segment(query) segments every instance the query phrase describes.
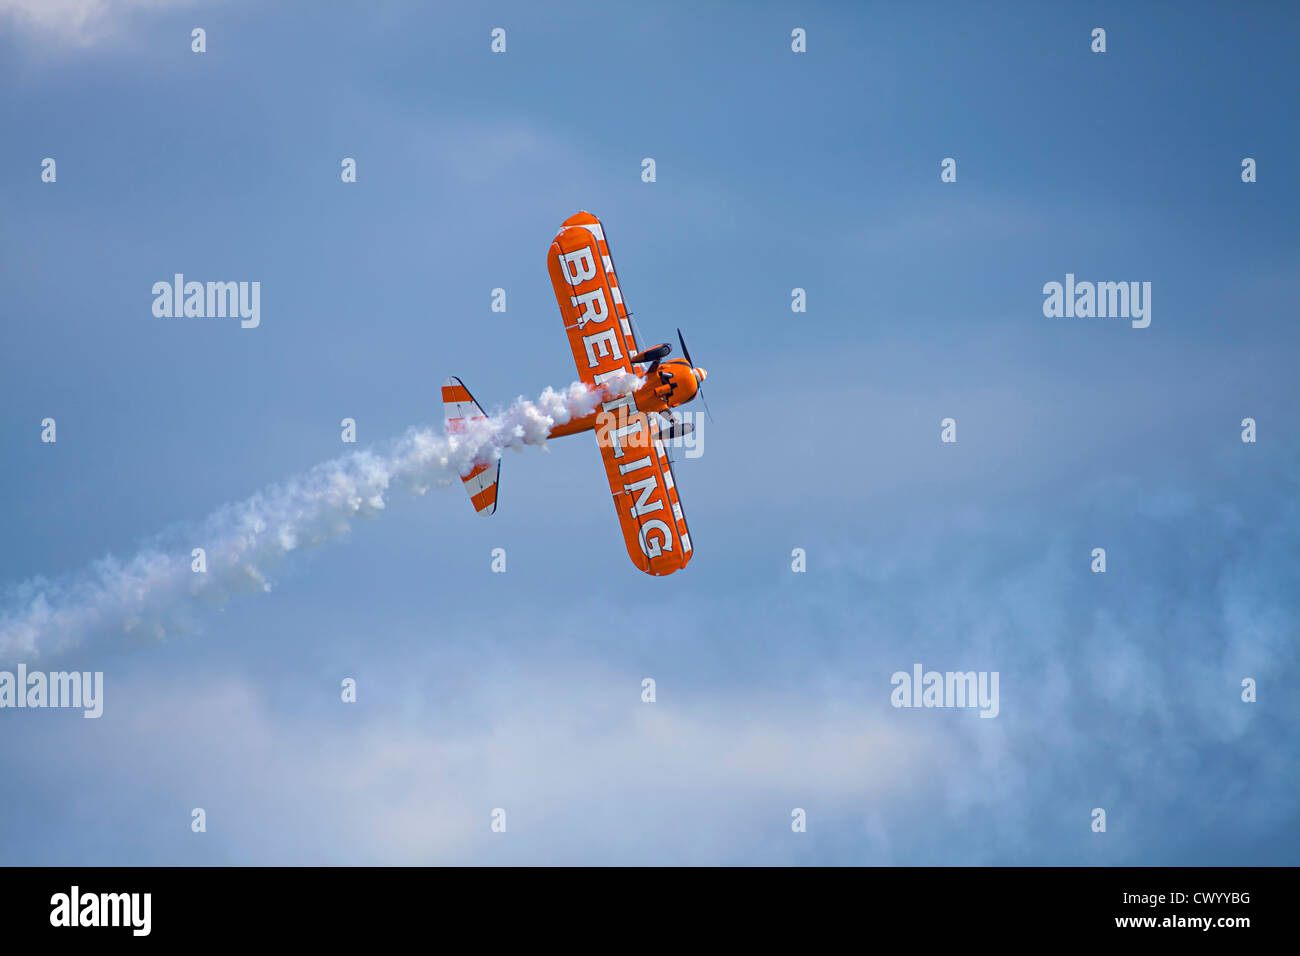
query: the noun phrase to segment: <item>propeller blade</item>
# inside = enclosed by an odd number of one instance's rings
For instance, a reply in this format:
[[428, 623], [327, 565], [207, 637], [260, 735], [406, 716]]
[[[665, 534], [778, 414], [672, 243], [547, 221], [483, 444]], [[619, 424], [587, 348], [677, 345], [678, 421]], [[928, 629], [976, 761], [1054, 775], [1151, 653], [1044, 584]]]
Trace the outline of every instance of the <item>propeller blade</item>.
[[[681, 330], [678, 327], [677, 331], [683, 355], [692, 368], [696, 367], [685, 344]], [[713, 419], [706, 400], [704, 397], [702, 383], [697, 390], [697, 394], [705, 408], [708, 420], [713, 424]]]
[[678, 328], [677, 331], [679, 339], [679, 343], [681, 344], [683, 355], [691, 366], [694, 367], [694, 363], [691, 359], [689, 352], [685, 345], [684, 340], [680, 328]]

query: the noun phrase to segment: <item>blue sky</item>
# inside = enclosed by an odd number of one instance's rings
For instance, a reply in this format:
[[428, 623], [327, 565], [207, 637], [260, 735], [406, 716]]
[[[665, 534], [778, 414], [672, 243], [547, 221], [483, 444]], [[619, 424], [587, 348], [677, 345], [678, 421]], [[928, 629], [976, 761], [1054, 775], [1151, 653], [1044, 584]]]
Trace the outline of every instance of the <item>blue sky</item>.
[[[30, 666], [105, 672], [105, 713], [0, 710], [0, 861], [8, 863], [1294, 864], [1300, 840], [1297, 763], [1300, 514], [1297, 504], [1297, 246], [1295, 12], [1279, 5], [826, 5], [358, 4], [322, 17], [299, 5], [85, 3], [0, 5], [0, 344], [1, 618], [34, 578], [76, 582], [90, 564], [344, 453], [338, 421], [355, 417], [363, 445], [441, 420], [440, 381], [458, 374], [490, 410], [575, 378], [543, 260], [559, 222], [585, 208], [606, 222], [625, 294], [648, 341], [670, 341], [679, 325], [709, 377], [703, 456], [675, 469], [697, 553], [686, 572], [651, 580], [628, 563], [592, 439], [581, 435], [505, 458], [498, 514], [482, 520], [455, 487], [391, 498], [385, 514], [274, 568], [272, 591], [194, 610], [185, 629], [158, 640], [108, 627]], [[152, 316], [152, 284], [174, 275], [262, 282], [262, 325]], [[890, 675], [913, 667], [1000, 672], [1000, 714], [890, 707]], [[1044, 318], [1042, 286], [1065, 278], [1152, 282], [1152, 322]], [[339, 182], [344, 156], [357, 158], [358, 183]], [[1090, 573], [1092, 548], [1107, 548], [1107, 573]], [[942, 418], [957, 419], [957, 443], [939, 442]], [[57, 419], [58, 443], [39, 442], [44, 417]], [[791, 53], [792, 28], [807, 29], [808, 53]], [[342, 678], [357, 679], [358, 702], [339, 701]], [[507, 53], [489, 52], [492, 28], [507, 30]], [[207, 810], [207, 833], [190, 832], [191, 808]], [[192, 28], [207, 29], [207, 53], [190, 52]], [[1241, 182], [1242, 157], [1258, 161], [1258, 182]], [[807, 289], [808, 312], [790, 311], [792, 288]], [[508, 573], [490, 573], [495, 547], [507, 549]], [[940, 182], [942, 158], [957, 159], [957, 182]], [[807, 810], [807, 833], [790, 832], [793, 807]], [[489, 832], [495, 807], [508, 811], [507, 833]], [[1257, 420], [1258, 442], [1240, 441], [1242, 418]], [[494, 287], [507, 289], [507, 312], [489, 311]], [[1096, 26], [1108, 31], [1104, 55], [1088, 49]], [[40, 182], [45, 156], [57, 160], [57, 183]], [[641, 702], [642, 678], [657, 680], [657, 702]], [[806, 549], [807, 572], [791, 572], [791, 549]], [[656, 159], [657, 182], [641, 182], [642, 158]]]

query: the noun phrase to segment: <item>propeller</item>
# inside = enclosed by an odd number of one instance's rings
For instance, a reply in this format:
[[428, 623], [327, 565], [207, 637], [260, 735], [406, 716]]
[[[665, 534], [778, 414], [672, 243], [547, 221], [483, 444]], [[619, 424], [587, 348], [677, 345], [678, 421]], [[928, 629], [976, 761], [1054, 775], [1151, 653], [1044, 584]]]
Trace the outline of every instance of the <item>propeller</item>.
[[[694, 370], [695, 365], [684, 342], [684, 338], [679, 327], [677, 332], [683, 355]], [[701, 379], [697, 392], [705, 409], [708, 419], [712, 424], [713, 420], [709, 408], [703, 394], [703, 379]]]

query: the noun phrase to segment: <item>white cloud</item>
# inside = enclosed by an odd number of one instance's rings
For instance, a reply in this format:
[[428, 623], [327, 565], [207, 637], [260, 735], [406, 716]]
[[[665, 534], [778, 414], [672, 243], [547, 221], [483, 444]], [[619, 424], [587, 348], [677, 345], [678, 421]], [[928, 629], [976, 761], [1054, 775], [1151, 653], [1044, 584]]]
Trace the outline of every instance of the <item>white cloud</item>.
[[76, 47], [89, 47], [114, 34], [121, 25], [127, 14], [134, 10], [186, 6], [190, 6], [193, 0], [0, 0], [0, 14], [21, 28], [46, 39]]
[[[477, 719], [465, 720], [463, 701], [413, 723], [381, 708], [373, 680], [366, 701], [287, 711], [276, 703], [277, 690], [241, 678], [198, 677], [171, 684], [156, 670], [112, 684], [115, 703], [98, 733], [86, 734], [72, 721], [31, 723], [42, 744], [7, 758], [53, 781], [61, 819], [77, 813], [85, 787], [94, 785], [95, 804], [126, 808], [123, 818], [173, 821], [111, 851], [114, 862], [202, 862], [210, 842], [238, 861], [256, 864], [364, 864], [604, 862], [722, 862], [789, 835], [789, 810], [830, 800], [868, 807], [899, 806], [920, 762], [951, 760], [944, 742], [922, 728], [904, 731], [859, 706], [828, 713], [790, 696], [716, 692], [671, 703], [641, 704], [636, 682], [617, 700], [604, 689], [624, 681], [623, 675], [589, 668], [556, 685], [557, 673], [544, 666], [522, 672], [518, 686], [551, 688], [534, 698], [515, 693], [508, 711], [493, 705], [494, 681], [468, 689]], [[208, 810], [207, 836], [192, 837], [186, 825], [193, 805]], [[490, 832], [491, 810], [507, 810], [508, 834]], [[718, 827], [749, 831], [752, 841], [720, 838]], [[56, 770], [42, 757], [43, 747], [53, 747], [65, 757]], [[63, 847], [61, 860], [86, 862], [85, 852]]]

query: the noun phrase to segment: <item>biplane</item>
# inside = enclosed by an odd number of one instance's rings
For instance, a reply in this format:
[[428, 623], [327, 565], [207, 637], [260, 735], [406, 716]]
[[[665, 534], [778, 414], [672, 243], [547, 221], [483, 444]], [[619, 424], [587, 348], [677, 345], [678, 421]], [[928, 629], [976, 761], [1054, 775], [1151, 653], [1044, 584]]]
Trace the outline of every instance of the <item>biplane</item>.
[[[673, 348], [667, 342], [642, 351], [613, 267], [608, 240], [601, 221], [584, 210], [565, 220], [549, 248], [548, 270], [580, 379], [592, 389], [607, 392], [591, 414], [554, 426], [547, 437], [559, 437], [587, 431], [595, 432], [629, 557], [641, 571], [661, 577], [685, 567], [692, 557], [692, 545], [665, 441], [692, 431], [691, 423], [678, 420], [671, 410], [697, 397], [708, 373], [693, 364], [679, 328], [678, 336], [683, 358], [667, 358]], [[477, 513], [489, 515], [496, 511], [500, 459], [475, 465], [462, 479]], [[458, 377], [447, 378], [442, 389], [447, 429], [450, 434], [467, 421], [487, 417]], [[644, 383], [628, 394], [610, 395], [605, 382], [629, 372]]]

